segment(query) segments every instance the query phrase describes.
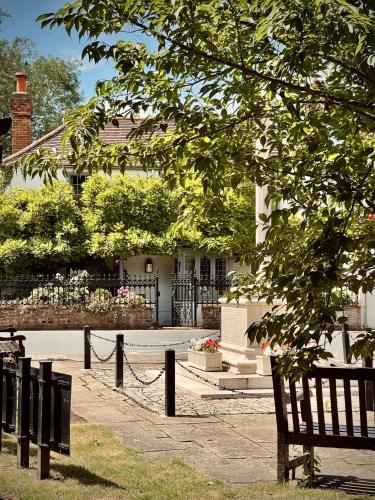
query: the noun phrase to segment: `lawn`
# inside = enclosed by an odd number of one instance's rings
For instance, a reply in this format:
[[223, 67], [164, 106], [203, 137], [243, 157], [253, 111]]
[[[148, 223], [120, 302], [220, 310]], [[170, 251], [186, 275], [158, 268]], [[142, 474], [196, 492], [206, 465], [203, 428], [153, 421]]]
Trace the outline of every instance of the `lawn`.
[[293, 500], [308, 498], [321, 500], [328, 499], [351, 498], [343, 494], [298, 488], [294, 485], [282, 486], [275, 484], [257, 484], [246, 486], [232, 486], [213, 479], [198, 472], [179, 461], [149, 461], [138, 451], [125, 447], [110, 430], [100, 425], [85, 423], [72, 424], [72, 457], [63, 457], [52, 453], [51, 470], [51, 479], [39, 482], [36, 478], [36, 447], [32, 445], [30, 470], [18, 470], [16, 466], [15, 439], [7, 434], [3, 435], [3, 450], [0, 454], [0, 500], [30, 499], [34, 500], [45, 499], [67, 499], [71, 500], [96, 499], [178, 499], [255, 499], [271, 497]]

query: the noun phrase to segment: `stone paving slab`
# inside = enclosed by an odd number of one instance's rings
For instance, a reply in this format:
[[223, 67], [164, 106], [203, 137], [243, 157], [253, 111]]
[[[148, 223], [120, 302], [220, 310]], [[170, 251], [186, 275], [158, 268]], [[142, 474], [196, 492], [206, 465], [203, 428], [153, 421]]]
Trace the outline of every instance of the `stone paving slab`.
[[[276, 428], [275, 415], [268, 410], [261, 414], [261, 408], [256, 408], [257, 402], [252, 400], [253, 408], [242, 414], [237, 409], [240, 400], [230, 401], [237, 408], [228, 414], [207, 411], [202, 415], [184, 415], [172, 418], [168, 418], [139, 406], [127, 393], [123, 394], [113, 391], [102, 383], [94, 380], [91, 374], [80, 369], [81, 365], [70, 362], [55, 363], [54, 369], [73, 375], [73, 391], [72, 412], [87, 420], [101, 423], [112, 429], [117, 436], [127, 445], [140, 449], [151, 460], [162, 460], [179, 459], [194, 467], [219, 479], [234, 483], [266, 482], [276, 480]], [[348, 489], [353, 484], [368, 484], [375, 479], [375, 453], [368, 451], [319, 448], [315, 452], [321, 459], [321, 473], [332, 475], [332, 480], [339, 475], [348, 478]], [[297, 446], [294, 452], [301, 453]]]

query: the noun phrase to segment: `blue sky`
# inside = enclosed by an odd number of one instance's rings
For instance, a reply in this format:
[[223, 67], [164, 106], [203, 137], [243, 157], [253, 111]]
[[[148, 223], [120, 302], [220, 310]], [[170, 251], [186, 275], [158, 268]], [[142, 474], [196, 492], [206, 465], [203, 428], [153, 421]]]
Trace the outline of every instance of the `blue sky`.
[[[54, 12], [65, 3], [65, 0], [0, 0], [0, 8], [8, 12], [12, 17], [5, 19], [1, 26], [0, 37], [10, 39], [17, 37], [25, 37], [29, 38], [35, 42], [37, 51], [43, 55], [51, 55], [65, 59], [76, 59], [81, 60], [81, 52], [85, 44], [84, 40], [80, 42], [74, 32], [70, 38], [63, 28], [54, 28], [51, 32], [48, 27], [42, 30], [39, 24], [35, 20], [39, 15], [48, 12]], [[115, 73], [111, 64], [107, 62], [102, 62], [97, 65], [84, 60], [81, 67], [81, 90], [86, 100], [93, 95], [96, 81], [100, 79], [107, 79], [112, 77]], [[104, 39], [108, 42], [108, 37]]]

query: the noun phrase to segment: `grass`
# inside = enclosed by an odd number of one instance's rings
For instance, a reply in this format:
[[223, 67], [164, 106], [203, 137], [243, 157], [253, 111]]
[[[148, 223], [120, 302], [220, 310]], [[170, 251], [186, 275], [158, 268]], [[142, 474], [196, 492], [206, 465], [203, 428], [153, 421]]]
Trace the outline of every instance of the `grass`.
[[51, 480], [38, 481], [36, 477], [37, 450], [35, 446], [31, 446], [30, 470], [17, 470], [15, 438], [5, 434], [3, 436], [3, 450], [0, 454], [0, 500], [33, 500], [66, 499], [73, 500], [96, 499], [148, 499], [152, 500], [165, 499], [240, 499], [281, 498], [292, 500], [298, 500], [306, 498], [319, 500], [353, 498], [337, 492], [297, 488], [292, 485], [278, 485], [274, 483], [257, 484], [246, 486], [232, 486], [216, 480], [202, 474], [179, 461], [148, 461], [140, 452], [125, 447], [109, 429], [99, 425], [86, 423], [72, 424], [72, 456], [67, 458], [52, 453], [51, 468]]

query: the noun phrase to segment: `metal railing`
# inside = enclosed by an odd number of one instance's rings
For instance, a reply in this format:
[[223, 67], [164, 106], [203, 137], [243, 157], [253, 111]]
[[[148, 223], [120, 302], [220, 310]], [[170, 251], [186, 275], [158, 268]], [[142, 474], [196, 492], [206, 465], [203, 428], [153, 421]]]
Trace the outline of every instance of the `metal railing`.
[[154, 306], [154, 320], [158, 324], [159, 278], [158, 274], [148, 275], [128, 276], [121, 278], [117, 275], [108, 275], [94, 276], [84, 273], [69, 276], [53, 275], [0, 276], [0, 303], [19, 303], [32, 305], [45, 304], [67, 307], [72, 306], [84, 306], [89, 310], [102, 312], [111, 305], [133, 305], [142, 304]]

